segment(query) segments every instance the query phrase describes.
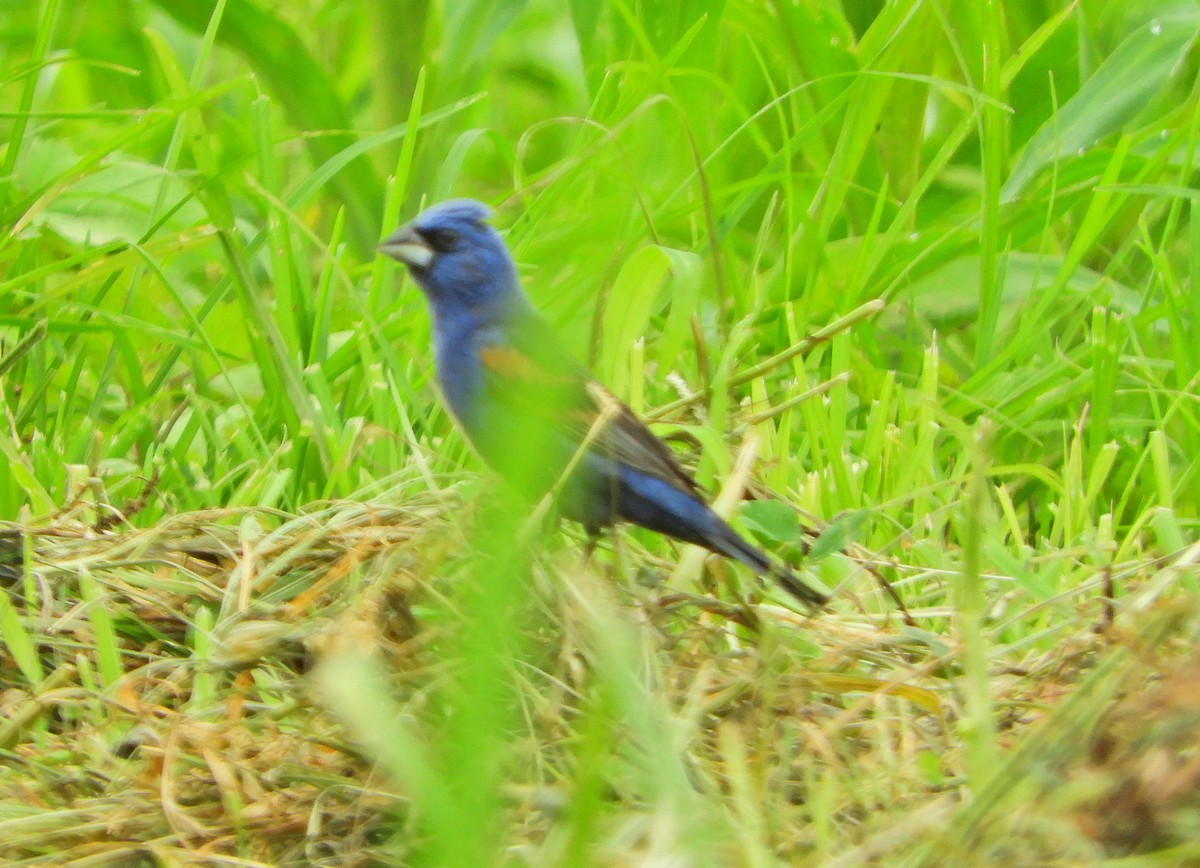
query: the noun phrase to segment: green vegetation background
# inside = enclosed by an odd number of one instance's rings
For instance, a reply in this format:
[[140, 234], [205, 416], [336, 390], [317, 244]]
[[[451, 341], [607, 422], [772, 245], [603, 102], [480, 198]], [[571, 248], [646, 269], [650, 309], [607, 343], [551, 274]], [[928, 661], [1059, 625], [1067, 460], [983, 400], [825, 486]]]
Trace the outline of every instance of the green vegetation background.
[[[1200, 442], [1197, 2], [819, 2], [815, 0], [383, 2], [7, 2], [0, 23], [0, 516], [27, 531], [13, 547], [27, 562], [0, 609], [0, 682], [32, 716], [0, 733], [0, 748], [35, 764], [61, 749], [70, 768], [126, 737], [137, 716], [112, 698], [165, 660], [187, 672], [159, 722], [228, 722], [231, 697], [252, 693], [248, 732], [344, 739], [389, 773], [354, 780], [398, 797], [348, 815], [362, 859], [471, 864], [678, 857], [688, 864], [852, 863], [898, 847], [916, 864], [956, 848], [976, 859], [1044, 856], [1064, 834], [1077, 858], [1187, 845], [1198, 815], [1184, 796], [1127, 835], [1087, 822], [1121, 774], [1104, 769], [1061, 791], [1118, 692], [1157, 680], [1200, 623], [1191, 608]], [[712, 713], [680, 647], [622, 627], [628, 588], [673, 547], [635, 532], [609, 568], [549, 549], [531, 582], [472, 561], [480, 536], [503, 550], [521, 523], [475, 517], [494, 493], [434, 394], [423, 298], [372, 245], [422, 204], [467, 195], [493, 204], [531, 295], [596, 374], [643, 414], [692, 396], [658, 421], [660, 434], [677, 434], [702, 483], [717, 491], [752, 447], [751, 489], [779, 494], [741, 507], [741, 525], [771, 549], [798, 552], [797, 509], [836, 528], [812, 569], [843, 592], [831, 615], [800, 628], [782, 614], [761, 644], [714, 619], [694, 645], [714, 660], [753, 658], [761, 670], [704, 677], [759, 686], [754, 712]], [[317, 606], [329, 619], [370, 597], [373, 580], [405, 570], [438, 590], [414, 605], [434, 640], [434, 685], [331, 650], [314, 678], [331, 717], [293, 719], [294, 660], [266, 653], [253, 687], [207, 665], [211, 640], [324, 584], [283, 545], [322, 525], [321, 546], [341, 546], [349, 502], [404, 528], [387, 546], [409, 560], [354, 558], [350, 584]], [[314, 858], [312, 823], [288, 837], [266, 836], [214, 772], [212, 838], [155, 807], [160, 824], [112, 840], [152, 861], [146, 844], [287, 862]], [[153, 579], [173, 517], [196, 512], [189, 536], [220, 538], [228, 556], [259, 550], [270, 578], [214, 579], [206, 598], [183, 571], [167, 581], [181, 634], [167, 637], [135, 603], [162, 590]], [[82, 797], [9, 790], [0, 806], [0, 839], [23, 829], [7, 859], [41, 859], [48, 829], [74, 828]], [[42, 695], [56, 675], [88, 700], [67, 712]], [[852, 321], [799, 357], [786, 351], [850, 313]], [[139, 558], [70, 545], [140, 539]], [[865, 563], [893, 584], [910, 615], [904, 623]], [[762, 697], [773, 690], [806, 698], [785, 714]], [[693, 637], [694, 609], [659, 630]], [[1118, 635], [1149, 637], [1136, 667]], [[694, 591], [695, 562], [669, 585]], [[110, 792], [87, 790], [94, 813]], [[435, 713], [412, 699], [429, 689]], [[82, 832], [68, 846], [99, 846]]]

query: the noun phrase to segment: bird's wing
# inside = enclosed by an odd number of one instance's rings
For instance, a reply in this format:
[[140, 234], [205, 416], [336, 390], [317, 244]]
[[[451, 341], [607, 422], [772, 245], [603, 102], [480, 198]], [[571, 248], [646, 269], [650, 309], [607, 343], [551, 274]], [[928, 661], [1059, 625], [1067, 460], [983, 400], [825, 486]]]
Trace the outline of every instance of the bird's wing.
[[607, 415], [611, 420], [607, 429], [600, 437], [598, 451], [628, 466], [656, 477], [690, 494], [699, 494], [695, 480], [679, 463], [671, 449], [649, 430], [630, 408], [618, 399], [602, 385], [593, 380], [587, 383], [587, 392], [597, 415]]
[[535, 321], [523, 320], [487, 330], [479, 336], [478, 353], [485, 376], [485, 388], [489, 398], [564, 438], [575, 448], [587, 441], [592, 454], [627, 466], [657, 478], [689, 494], [698, 494], [696, 483], [688, 472], [680, 465], [671, 449], [651, 432], [628, 407], [603, 386], [587, 377], [581, 367], [552, 340], [550, 327], [539, 318]]

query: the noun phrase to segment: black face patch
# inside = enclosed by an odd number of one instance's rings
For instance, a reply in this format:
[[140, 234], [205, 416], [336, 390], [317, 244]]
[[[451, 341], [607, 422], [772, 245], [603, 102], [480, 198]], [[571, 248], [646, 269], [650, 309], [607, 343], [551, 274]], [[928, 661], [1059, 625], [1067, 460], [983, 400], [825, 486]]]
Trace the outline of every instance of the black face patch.
[[455, 248], [461, 239], [460, 235], [456, 230], [445, 228], [425, 230], [417, 230], [435, 252], [441, 254], [449, 252]]

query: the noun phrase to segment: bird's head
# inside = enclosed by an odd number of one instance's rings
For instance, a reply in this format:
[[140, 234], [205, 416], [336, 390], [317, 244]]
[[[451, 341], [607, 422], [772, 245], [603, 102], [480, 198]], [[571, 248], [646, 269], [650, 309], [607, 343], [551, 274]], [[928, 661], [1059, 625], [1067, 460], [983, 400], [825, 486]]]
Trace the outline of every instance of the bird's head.
[[488, 207], [475, 200], [462, 199], [443, 202], [426, 210], [387, 238], [378, 248], [381, 252], [405, 264], [434, 307], [449, 311], [461, 309], [472, 310], [502, 307], [521, 295], [512, 258], [499, 234], [486, 221], [490, 214]]

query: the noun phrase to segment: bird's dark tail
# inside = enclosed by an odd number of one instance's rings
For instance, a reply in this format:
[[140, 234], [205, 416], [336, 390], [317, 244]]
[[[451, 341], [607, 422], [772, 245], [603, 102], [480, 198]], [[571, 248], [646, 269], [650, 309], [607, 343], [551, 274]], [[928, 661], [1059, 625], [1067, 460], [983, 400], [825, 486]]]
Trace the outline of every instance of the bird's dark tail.
[[770, 577], [801, 602], [815, 609], [824, 606], [829, 600], [828, 594], [809, 586], [785, 566], [772, 561], [766, 554], [741, 537], [692, 491], [677, 486], [661, 478], [647, 474], [624, 465], [618, 465], [619, 479], [616, 484], [616, 515], [648, 529], [669, 535], [683, 541], [700, 545], [717, 554], [739, 561], [760, 575]]
[[723, 531], [717, 538], [706, 540], [703, 545], [716, 553], [739, 561], [760, 575], [769, 577], [778, 583], [781, 587], [807, 606], [816, 609], [824, 607], [829, 601], [829, 596], [825, 593], [809, 586], [787, 567], [782, 564], [773, 561], [763, 552], [738, 535], [731, 527], [722, 522]]

